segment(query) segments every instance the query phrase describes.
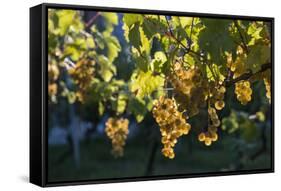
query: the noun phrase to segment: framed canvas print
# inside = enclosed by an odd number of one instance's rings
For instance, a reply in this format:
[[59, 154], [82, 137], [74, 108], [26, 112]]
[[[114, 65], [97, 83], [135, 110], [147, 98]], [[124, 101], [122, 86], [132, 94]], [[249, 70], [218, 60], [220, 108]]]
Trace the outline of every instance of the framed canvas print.
[[30, 9], [30, 182], [42, 186], [52, 186], [179, 178], [246, 174], [274, 172], [274, 19], [263, 17], [223, 15], [166, 11], [50, 4], [41, 4]]

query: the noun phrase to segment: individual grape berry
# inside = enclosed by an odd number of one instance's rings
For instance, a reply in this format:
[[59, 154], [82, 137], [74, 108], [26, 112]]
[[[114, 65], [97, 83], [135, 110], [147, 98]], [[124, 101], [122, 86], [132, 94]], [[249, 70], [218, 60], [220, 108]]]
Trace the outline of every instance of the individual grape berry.
[[206, 137], [204, 142], [206, 146], [210, 146], [212, 143], [212, 141], [210, 137]]
[[215, 102], [215, 108], [218, 110], [222, 110], [224, 108], [225, 104], [225, 102], [221, 100], [219, 100]]
[[205, 141], [205, 133], [201, 132], [198, 136], [198, 140], [201, 142]]

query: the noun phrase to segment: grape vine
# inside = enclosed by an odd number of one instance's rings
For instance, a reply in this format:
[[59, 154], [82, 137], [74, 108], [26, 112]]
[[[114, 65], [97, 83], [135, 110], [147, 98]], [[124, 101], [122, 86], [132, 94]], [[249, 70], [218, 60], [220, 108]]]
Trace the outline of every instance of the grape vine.
[[[105, 123], [105, 131], [112, 144], [112, 154], [117, 157], [124, 156], [124, 147], [129, 131], [129, 121], [134, 117], [137, 122], [141, 123], [147, 115], [152, 115], [160, 132], [162, 146], [162, 154], [166, 157], [171, 159], [175, 158], [175, 147], [182, 137], [195, 133], [198, 141], [210, 146], [219, 139], [223, 119], [219, 115], [225, 108], [229, 108], [226, 95], [234, 95], [242, 107], [251, 103], [256, 92], [253, 88], [258, 84], [263, 83], [265, 96], [271, 105], [271, 33], [270, 23], [263, 21], [252, 21], [191, 17], [123, 13], [97, 12], [88, 20], [83, 17], [83, 11], [65, 10], [57, 10], [49, 9], [48, 14], [48, 85], [49, 105], [56, 104], [60, 101], [67, 98], [69, 103], [79, 102], [79, 104], [98, 107], [98, 112], [100, 116], [106, 113], [112, 114]], [[205, 127], [200, 127], [198, 131], [192, 130], [198, 128], [191, 125], [192, 118], [198, 118], [206, 112], [207, 117], [201, 120], [209, 121]], [[114, 32], [117, 27], [123, 34], [121, 36]], [[126, 71], [122, 76], [122, 70]]]

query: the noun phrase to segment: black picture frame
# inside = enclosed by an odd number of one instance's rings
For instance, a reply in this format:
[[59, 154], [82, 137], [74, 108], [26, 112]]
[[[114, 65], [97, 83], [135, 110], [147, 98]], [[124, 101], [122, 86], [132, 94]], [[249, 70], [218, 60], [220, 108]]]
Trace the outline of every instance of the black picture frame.
[[[175, 11], [154, 10], [142, 9], [133, 9], [109, 7], [101, 7], [80, 5], [50, 4], [44, 3], [31, 8], [30, 9], [30, 182], [39, 186], [43, 187], [90, 184], [119, 182], [138, 181], [166, 179], [185, 178], [234, 175], [250, 174], [265, 173], [270, 173], [274, 172], [274, 90], [274, 23], [274, 18], [270, 17], [243, 16], [237, 15], [210, 14], [204, 13], [179, 12]], [[84, 10], [130, 13], [159, 14], [164, 15], [187, 16], [194, 16], [210, 18], [232, 19], [266, 21], [271, 23], [271, 37], [272, 41], [271, 52], [272, 76], [271, 74], [272, 90], [272, 110], [271, 151], [271, 168], [267, 169], [257, 170], [233, 171], [210, 173], [178, 175], [153, 176], [122, 178], [95, 180], [89, 180], [65, 182], [48, 182], [47, 178], [48, 176], [48, 165], [47, 161], [48, 157], [47, 146], [48, 148], [47, 139], [48, 133], [47, 129], [48, 125], [47, 116], [48, 103], [47, 86], [48, 77], [47, 72], [47, 54], [48, 40], [47, 36], [48, 32], [47, 21], [47, 10], [50, 8], [61, 9]]]

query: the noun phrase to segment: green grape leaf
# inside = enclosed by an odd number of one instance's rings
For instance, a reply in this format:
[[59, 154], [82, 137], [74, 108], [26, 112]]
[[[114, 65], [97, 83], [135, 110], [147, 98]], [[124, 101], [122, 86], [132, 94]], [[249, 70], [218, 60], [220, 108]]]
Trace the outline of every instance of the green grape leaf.
[[156, 51], [158, 52], [155, 52], [154, 57], [153, 61], [152, 59], [150, 66], [151, 65], [152, 72], [153, 71], [160, 72], [160, 73], [162, 72], [162, 68], [165, 63], [167, 60], [167, 58], [164, 52], [160, 51]]
[[98, 109], [99, 115], [102, 116], [104, 114], [105, 108], [102, 102], [100, 100], [98, 103], [99, 108]]
[[262, 26], [258, 26], [254, 23], [251, 23], [248, 28], [247, 33], [251, 38], [248, 43], [248, 46], [254, 45], [256, 42], [258, 40], [262, 38], [261, 35], [261, 31], [262, 33], [263, 28]]
[[136, 95], [136, 97], [142, 98], [151, 94], [151, 93], [159, 88], [163, 87], [164, 83], [164, 78], [158, 75], [152, 75], [154, 74], [150, 71], [145, 72], [141, 71], [138, 72], [133, 74], [131, 78], [132, 82], [131, 81], [130, 87], [131, 91], [135, 93]]
[[123, 21], [129, 28], [130, 29], [132, 25], [138, 23], [139, 25], [142, 24], [143, 20], [143, 16], [139, 14], [135, 14], [125, 13], [123, 17]]
[[183, 28], [191, 26], [192, 22], [192, 17], [179, 17], [179, 18], [181, 25]]
[[223, 55], [226, 51], [231, 52], [232, 50], [236, 50], [237, 45], [236, 45], [231, 36], [229, 31], [229, 27], [231, 22], [230, 20], [206, 19], [202, 19], [203, 24], [206, 25], [204, 29], [200, 31], [198, 39], [199, 47], [203, 50], [210, 54], [211, 60], [218, 64], [220, 64], [225, 62], [223, 59]]
[[121, 93], [119, 94], [117, 99], [113, 99], [112, 102], [112, 107], [115, 112], [116, 110], [116, 114], [119, 115], [123, 113], [124, 113], [124, 112], [126, 108], [128, 96], [125, 94]]
[[81, 53], [81, 51], [74, 46], [70, 45], [67, 45], [64, 49], [64, 55], [69, 56], [70, 56], [70, 57], [73, 61], [77, 61], [80, 57]]
[[183, 27], [181, 25], [180, 18], [177, 16], [172, 16], [170, 21], [169, 19], [170, 26], [173, 28], [180, 27]]
[[76, 13], [76, 11], [70, 10], [60, 10], [62, 11], [58, 11], [57, 14], [59, 18], [58, 24], [59, 28], [59, 33], [61, 36], [65, 35], [70, 26], [71, 25], [73, 24], [73, 20]]
[[104, 80], [104, 81], [109, 82], [112, 78], [115, 73], [116, 75], [116, 67], [113, 65], [112, 64], [104, 55], [100, 55], [99, 57], [98, 55], [98, 63], [100, 67], [100, 69], [99, 73]]
[[269, 47], [265, 45], [256, 45], [249, 47], [250, 51], [246, 61], [246, 63], [249, 69], [254, 73], [258, 72], [261, 68], [262, 65], [268, 63], [270, 60], [270, 56], [271, 50], [270, 52], [270, 47]]
[[164, 20], [160, 18], [159, 20], [157, 17], [146, 17], [148, 18], [144, 19], [142, 26], [143, 27], [144, 33], [150, 41], [154, 36], [158, 36], [158, 34], [163, 34], [167, 31], [167, 27], [165, 23], [165, 18]]
[[101, 14], [107, 22], [114, 25], [118, 25], [118, 15], [116, 13], [106, 12], [101, 12]]
[[121, 50], [121, 45], [119, 43], [118, 39], [114, 36], [109, 36], [111, 37], [107, 37], [106, 40], [108, 51], [107, 56], [109, 61], [112, 62], [118, 57], [118, 54]]
[[147, 72], [149, 68], [149, 63], [147, 58], [142, 56], [139, 56], [134, 59], [134, 60], [136, 63], [137, 68], [145, 72]]
[[135, 24], [131, 30], [129, 32], [128, 38], [132, 45], [140, 51], [141, 41], [141, 37], [139, 29], [139, 24]]
[[184, 62], [188, 64], [189, 66], [193, 66], [195, 63], [195, 61], [194, 57], [193, 57], [189, 54], [185, 54], [183, 60], [184, 58]]
[[95, 46], [95, 43], [93, 37], [92, 39], [92, 35], [91, 37], [87, 37], [86, 41], [87, 47], [92, 48], [96, 47]]
[[140, 33], [141, 45], [141, 50], [142, 54], [144, 52], [148, 55], [150, 54], [151, 46], [151, 40], [148, 39], [145, 35], [142, 27], [139, 28]]
[[145, 101], [141, 99], [134, 97], [133, 97], [129, 99], [128, 104], [128, 109], [135, 117], [137, 122], [140, 123], [144, 118], [147, 112], [146, 105], [145, 106]]
[[[158, 26], [151, 21], [151, 19], [145, 19], [142, 26], [143, 28], [144, 33], [147, 37], [150, 40], [154, 35], [158, 33]], [[155, 19], [154, 19], [155, 21], [157, 20]]]

